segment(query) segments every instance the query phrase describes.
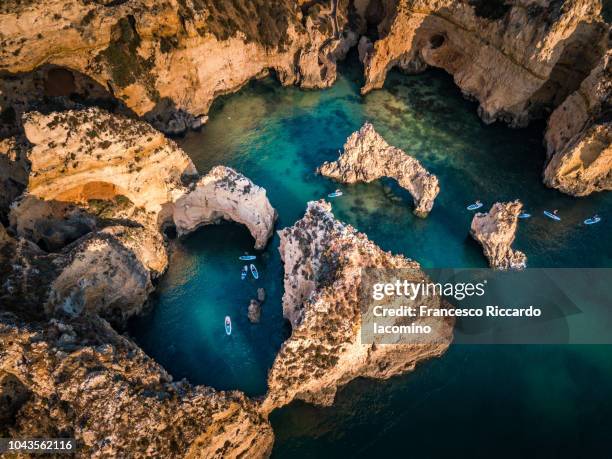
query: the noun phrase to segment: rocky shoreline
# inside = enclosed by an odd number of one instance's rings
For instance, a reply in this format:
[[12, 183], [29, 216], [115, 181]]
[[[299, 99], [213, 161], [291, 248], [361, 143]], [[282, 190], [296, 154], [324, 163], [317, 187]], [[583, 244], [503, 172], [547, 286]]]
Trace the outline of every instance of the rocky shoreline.
[[[550, 159], [543, 178], [546, 184], [569, 194], [581, 196], [610, 188], [609, 54], [611, 25], [602, 18], [602, 0], [489, 0], [421, 0], [336, 2], [329, 0], [311, 2], [286, 0], [273, 4], [252, 0], [241, 8], [211, 0], [131, 0], [127, 2], [84, 2], [56, 0], [43, 4], [10, 0], [0, 7], [0, 23], [5, 24], [0, 40], [0, 133], [13, 136], [22, 133], [21, 114], [44, 108], [45, 104], [68, 109], [90, 104], [112, 107], [118, 112], [144, 118], [156, 128], [173, 135], [201, 127], [215, 98], [238, 90], [250, 80], [273, 74], [281, 84], [310, 88], [327, 88], [336, 81], [337, 64], [357, 43], [365, 75], [364, 94], [382, 86], [389, 70], [395, 66], [408, 73], [422, 72], [429, 67], [441, 68], [450, 74], [466, 96], [479, 101], [479, 115], [487, 124], [499, 120], [516, 127], [527, 125], [531, 120], [549, 117], [546, 138]], [[248, 15], [259, 16], [266, 27], [254, 27]]]
[[[450, 345], [454, 322], [452, 318], [419, 318], [417, 323], [432, 325], [433, 333], [425, 342], [410, 344], [369, 344], [361, 342], [362, 314], [363, 299], [359, 295], [360, 286], [364, 280], [364, 269], [412, 271], [416, 281], [426, 278], [417, 263], [402, 256], [385, 252], [352, 227], [336, 220], [328, 203], [320, 201], [309, 203], [304, 217], [293, 226], [280, 231], [281, 244], [279, 248], [285, 269], [283, 304], [283, 315], [292, 325], [292, 334], [282, 346], [268, 375], [268, 393], [262, 405], [263, 412], [267, 413], [296, 399], [322, 405], [331, 405], [339, 387], [358, 377], [384, 379], [413, 370], [419, 362], [442, 355]], [[439, 309], [452, 307], [437, 295], [429, 298], [431, 308]], [[401, 318], [396, 318], [396, 324], [401, 323]]]
[[[127, 338], [117, 333], [130, 317], [141, 312], [157, 278], [167, 269], [167, 242], [160, 230], [169, 224], [178, 226], [184, 233], [227, 217], [252, 228], [258, 247], [263, 247], [270, 238], [276, 215], [263, 190], [229, 167], [218, 167], [198, 181], [196, 169], [183, 151], [145, 123], [111, 115], [96, 109], [47, 114], [27, 113], [24, 122], [30, 168], [25, 193], [9, 208], [10, 234], [0, 225], [0, 270], [2, 274], [0, 322], [0, 364], [1, 396], [15, 401], [9, 406], [11, 415], [1, 431], [14, 437], [37, 435], [51, 437], [65, 435], [77, 437], [80, 453], [94, 457], [123, 455], [172, 457], [189, 454], [199, 457], [237, 457], [248, 452], [251, 457], [264, 457], [270, 454], [273, 436], [268, 420], [259, 414], [257, 404], [238, 392], [220, 392], [183, 381], [177, 382]], [[199, 202], [196, 226], [188, 228], [184, 225], [185, 203]]]
[[[277, 214], [266, 197], [266, 191], [232, 169], [220, 165], [201, 178], [191, 161], [177, 145], [144, 123], [91, 108], [50, 114], [29, 113], [24, 116], [24, 145], [29, 166], [24, 193], [8, 208], [8, 230], [0, 226], [0, 270], [2, 274], [0, 324], [0, 364], [1, 396], [11, 400], [6, 435], [76, 436], [81, 453], [93, 456], [116, 455], [130, 450], [134, 455], [220, 457], [264, 457], [270, 453], [273, 436], [267, 417], [272, 410], [298, 398], [329, 405], [338, 387], [359, 376], [385, 378], [414, 369], [417, 362], [443, 354], [452, 339], [452, 322], [433, 318], [440, 338], [436, 343], [398, 346], [361, 345], [359, 304], [354, 288], [363, 267], [420, 269], [417, 263], [382, 251], [362, 234], [334, 219], [327, 203], [309, 203], [305, 218], [281, 232], [281, 252], [285, 265], [285, 316], [295, 328], [270, 370], [268, 395], [259, 405], [238, 392], [224, 392], [175, 380], [119, 331], [131, 316], [141, 313], [156, 280], [168, 267], [167, 240], [162, 231], [174, 224], [178, 236], [223, 219], [231, 219], [250, 228], [257, 248], [263, 248], [271, 236]], [[251, 320], [257, 323], [265, 293], [261, 290], [249, 311]], [[131, 426], [127, 414], [138, 413], [140, 422]], [[44, 424], [38, 420], [42, 413], [53, 413]], [[337, 311], [335, 315], [322, 314], [320, 307]], [[437, 298], [434, 307], [450, 307]], [[299, 365], [291, 364], [297, 351]]]
[[[332, 404], [338, 388], [359, 377], [386, 378], [414, 369], [418, 362], [444, 354], [452, 339], [453, 321], [430, 319], [440, 339], [431, 343], [386, 346], [360, 343], [362, 321], [357, 294], [364, 268], [412, 269], [420, 279], [424, 276], [417, 262], [383, 251], [363, 234], [337, 220], [326, 202], [310, 202], [303, 218], [279, 232], [284, 268], [283, 314], [293, 329], [268, 374], [268, 392], [262, 401], [252, 401], [239, 392], [225, 392], [176, 380], [119, 331], [130, 317], [140, 313], [168, 263], [167, 235], [176, 232], [179, 236], [224, 219], [246, 225], [257, 249], [263, 249], [272, 236], [277, 216], [263, 189], [232, 168], [218, 166], [202, 177], [186, 154], [157, 129], [173, 135], [200, 128], [214, 99], [237, 90], [252, 79], [274, 74], [281, 84], [309, 89], [329, 87], [336, 80], [336, 65], [357, 42], [365, 74], [364, 94], [381, 86], [392, 66], [413, 74], [434, 66], [448, 71], [466, 96], [478, 100], [480, 117], [488, 123], [500, 120], [517, 127], [547, 115], [545, 184], [575, 197], [612, 189], [610, 27], [601, 17], [601, 0], [513, 0], [486, 4], [481, 0], [317, 1], [247, 2], [243, 8], [210, 0], [49, 1], [40, 3], [9, 0], [0, 5], [0, 272], [0, 398], [8, 409], [0, 415], [0, 434], [18, 437], [76, 436], [82, 456], [191, 457], [267, 457], [275, 440], [267, 415], [296, 399], [322, 405]], [[439, 191], [438, 179], [402, 150], [391, 146], [368, 124], [349, 138], [338, 161], [321, 166], [319, 173], [347, 184], [390, 176], [412, 194], [417, 216], [427, 216]], [[521, 202], [496, 203], [488, 213], [475, 215], [470, 229], [494, 269], [523, 269], [527, 256], [512, 248]], [[431, 307], [449, 308], [443, 300], [434, 298]], [[252, 303], [251, 319], [256, 322], [261, 311]]]

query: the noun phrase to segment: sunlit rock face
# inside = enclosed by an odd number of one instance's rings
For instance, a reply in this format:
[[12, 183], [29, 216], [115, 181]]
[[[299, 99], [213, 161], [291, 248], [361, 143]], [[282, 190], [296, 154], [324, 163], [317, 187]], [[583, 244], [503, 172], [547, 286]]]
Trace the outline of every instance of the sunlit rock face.
[[152, 212], [160, 212], [163, 205], [171, 201], [184, 192], [182, 179], [198, 174], [188, 156], [172, 141], [146, 123], [111, 114], [102, 110], [93, 109], [56, 112], [46, 115], [34, 111], [24, 116], [24, 127], [26, 138], [33, 146], [28, 155], [31, 165], [28, 187], [29, 194], [43, 199], [72, 202], [86, 202], [92, 199], [111, 199], [118, 195], [125, 196], [138, 206]]
[[[418, 318], [418, 323], [432, 326], [435, 339], [428, 339], [417, 344], [361, 344], [362, 319], [359, 294], [364, 269], [369, 268], [384, 270], [407, 269], [414, 273], [415, 281], [426, 279], [418, 263], [382, 250], [361, 233], [335, 219], [327, 202], [309, 202], [305, 216], [293, 226], [280, 231], [280, 251], [285, 270], [283, 304], [283, 313], [292, 325], [292, 336], [284, 343], [268, 375], [269, 391], [261, 409], [266, 412], [298, 399], [321, 405], [332, 405], [337, 388], [358, 377], [387, 378], [397, 374], [413, 370], [418, 362], [443, 354], [452, 340], [453, 320], [441, 318]], [[434, 296], [427, 299], [429, 307], [437, 309], [450, 307], [443, 299]]]
[[518, 227], [518, 217], [522, 209], [522, 202], [518, 201], [503, 203], [495, 203], [488, 213], [478, 213], [474, 215], [471, 225], [471, 236], [482, 245], [484, 253], [491, 267], [498, 270], [521, 269], [526, 268], [527, 258], [523, 252], [512, 249]]
[[366, 122], [361, 129], [350, 136], [344, 146], [344, 150], [337, 161], [323, 164], [317, 171], [322, 175], [347, 184], [362, 182], [368, 183], [383, 177], [389, 177], [395, 179], [401, 187], [405, 189], [412, 195], [415, 207], [414, 212], [417, 216], [426, 217], [433, 207], [434, 201], [440, 190], [437, 177], [426, 170], [419, 161], [408, 155], [400, 149], [389, 145], [375, 130], [372, 124]]
[[[232, 2], [212, 0], [136, 0], [116, 2], [83, 2], [72, 0], [53, 0], [42, 2], [24, 2], [9, 0], [0, 4], [0, 23], [3, 27], [0, 42], [0, 70], [14, 73], [31, 72], [44, 65], [55, 65], [75, 72], [75, 77], [52, 75], [48, 85], [55, 93], [70, 90], [70, 84], [77, 85], [81, 74], [98, 84], [139, 116], [145, 116], [158, 128], [170, 133], [177, 133], [200, 125], [215, 97], [236, 90], [251, 79], [274, 73], [283, 84], [312, 88], [327, 87], [336, 80], [336, 61], [342, 58], [358, 37], [348, 28], [349, 2], [316, 1], [306, 2], [293, 0]], [[5, 95], [4, 108], [12, 104], [10, 95]]]
[[266, 191], [241, 174], [228, 167], [217, 166], [193, 185], [193, 189], [177, 200], [174, 205], [173, 219], [179, 235], [188, 233], [203, 225], [214, 223], [224, 219], [244, 224], [249, 229], [255, 240], [255, 248], [260, 249], [264, 248], [272, 234], [277, 215], [276, 211], [271, 205], [266, 195]]
[[557, 106], [576, 89], [596, 65], [608, 48], [608, 26], [600, 16], [602, 5], [600, 0], [533, 1], [527, 0], [390, 0], [382, 2], [385, 6], [378, 28], [379, 38], [368, 51], [364, 43], [365, 82], [363, 93], [382, 87], [388, 71], [394, 66], [409, 72], [423, 71], [427, 66], [439, 67], [449, 72], [465, 94], [479, 101], [479, 114], [485, 122], [504, 120], [515, 126], [524, 126], [534, 117], [545, 115], [546, 111]]
[[172, 381], [172, 377], [128, 339], [117, 333], [102, 319], [91, 315], [75, 320], [60, 317], [32, 323], [4, 310], [0, 312], [0, 399], [10, 400], [9, 414], [3, 425], [4, 432], [14, 438], [32, 436], [53, 438], [70, 436], [76, 438], [79, 454], [89, 457], [185, 457], [267, 457], [271, 451], [273, 435], [270, 425], [257, 411], [255, 405], [239, 392], [217, 392], [210, 388]]
[[544, 181], [547, 185], [574, 196], [585, 196], [598, 191], [612, 190], [612, 53], [608, 51], [599, 64], [583, 82], [578, 90], [568, 97], [561, 106], [554, 111], [549, 120], [545, 138], [549, 160], [544, 172]]
[[[33, 112], [24, 116], [25, 138], [20, 145], [27, 160], [21, 164], [13, 154], [18, 139], [11, 139], [7, 159], [23, 168], [23, 195], [12, 201], [7, 219], [11, 228], [0, 227], [0, 401], [11, 400], [2, 426], [10, 436], [76, 437], [81, 453], [91, 457], [267, 457], [271, 450], [273, 435], [269, 422], [260, 414], [257, 405], [238, 392], [226, 393], [184, 382], [173, 382], [170, 375], [140, 350], [130, 339], [117, 333], [132, 316], [141, 312], [156, 280], [168, 266], [167, 243], [159, 228], [171, 219], [175, 201], [195, 188], [197, 173], [190, 159], [171, 141], [145, 123], [94, 109], [47, 114]], [[215, 179], [229, 188], [244, 181], [265, 198], [265, 191], [231, 170], [219, 169]], [[232, 215], [259, 218], [257, 208], [242, 210], [240, 203], [231, 202]], [[207, 199], [213, 200], [217, 190], [209, 189]]]

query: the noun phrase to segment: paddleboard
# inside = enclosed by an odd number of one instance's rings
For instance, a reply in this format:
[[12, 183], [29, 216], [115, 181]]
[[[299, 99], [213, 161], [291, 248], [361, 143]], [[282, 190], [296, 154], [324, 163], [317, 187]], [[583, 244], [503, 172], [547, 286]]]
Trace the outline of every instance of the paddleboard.
[[243, 255], [239, 257], [239, 260], [244, 261], [251, 261], [256, 259], [256, 256], [254, 255]]
[[531, 214], [527, 213], [522, 213], [518, 215], [518, 218], [521, 219], [527, 219], [531, 217]]
[[226, 315], [225, 320], [225, 331], [228, 336], [231, 335], [232, 330], [232, 326], [230, 317]]
[[556, 221], [561, 221], [561, 218], [553, 213], [548, 211], [543, 211], [544, 215]]
[[248, 268], [246, 264], [241, 271], [241, 280], [245, 280], [248, 274]]
[[471, 210], [470, 211], [479, 209], [484, 206], [483, 205], [482, 203], [479, 204], [475, 203], [468, 206], [467, 205], [467, 210]]
[[250, 269], [252, 274], [255, 279], [258, 279], [259, 275], [257, 269], [254, 264], [250, 264]]

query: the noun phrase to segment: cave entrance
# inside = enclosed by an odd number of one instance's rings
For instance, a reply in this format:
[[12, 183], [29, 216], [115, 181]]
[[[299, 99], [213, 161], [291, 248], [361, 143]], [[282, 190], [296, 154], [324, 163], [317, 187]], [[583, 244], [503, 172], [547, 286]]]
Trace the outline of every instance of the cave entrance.
[[57, 97], [67, 97], [76, 91], [76, 87], [74, 74], [71, 71], [64, 68], [50, 68], [47, 73], [44, 82], [44, 93], [46, 96]]
[[444, 35], [440, 34], [436, 34], [431, 37], [429, 41], [430, 43], [431, 49], [437, 49], [444, 45], [446, 38]]

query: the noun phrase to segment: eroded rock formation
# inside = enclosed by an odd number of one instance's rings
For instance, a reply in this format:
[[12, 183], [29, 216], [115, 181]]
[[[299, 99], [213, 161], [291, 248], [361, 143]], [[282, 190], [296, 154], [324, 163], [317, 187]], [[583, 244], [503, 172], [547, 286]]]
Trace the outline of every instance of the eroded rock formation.
[[494, 204], [488, 213], [478, 213], [474, 215], [471, 225], [471, 236], [482, 245], [484, 253], [492, 268], [502, 270], [515, 269], [519, 270], [526, 268], [527, 256], [522, 252], [511, 248], [514, 241], [518, 227], [518, 217], [522, 209], [522, 203], [518, 200], [511, 202]]
[[248, 227], [255, 240], [255, 248], [260, 249], [264, 248], [272, 234], [277, 214], [267, 198], [265, 189], [254, 184], [247, 178], [230, 168], [223, 166], [217, 166], [195, 184], [194, 188], [176, 201], [174, 207], [173, 218], [179, 235], [188, 233], [200, 226], [214, 223], [222, 219], [230, 220], [243, 224]]
[[549, 120], [545, 138], [548, 150], [549, 160], [544, 172], [544, 183], [574, 196], [584, 196], [596, 191], [612, 190], [612, 51], [609, 51], [599, 64], [583, 82], [578, 90], [568, 97], [561, 106], [554, 111]]
[[24, 128], [27, 139], [33, 146], [28, 154], [31, 166], [28, 188], [28, 194], [47, 200], [70, 202], [86, 202], [93, 199], [107, 200], [121, 194], [131, 200], [136, 206], [144, 208], [148, 211], [159, 213], [164, 205], [175, 200], [184, 192], [183, 180], [198, 173], [187, 155], [172, 141], [146, 123], [111, 114], [102, 110], [92, 109], [76, 111], [56, 112], [44, 116], [36, 111], [24, 116]]
[[[268, 379], [269, 391], [262, 407], [264, 413], [298, 399], [317, 404], [328, 405], [332, 403], [338, 387], [358, 377], [387, 378], [400, 373], [413, 370], [416, 364], [425, 359], [441, 355], [447, 348], [452, 338], [453, 320], [437, 318], [418, 318], [416, 323], [432, 325], [432, 336], [417, 344], [361, 344], [362, 317], [360, 311], [360, 288], [364, 278], [363, 270], [369, 268], [384, 270], [407, 269], [415, 282], [426, 279], [417, 262], [383, 251], [355, 229], [336, 220], [330, 210], [331, 206], [323, 201], [309, 203], [305, 216], [293, 226], [279, 231], [281, 241], [280, 250], [285, 270], [283, 304], [283, 315], [292, 323], [292, 335], [283, 345], [270, 371]], [[445, 308], [450, 306], [438, 297], [429, 297], [421, 300], [432, 308]]]
[[414, 213], [423, 218], [431, 211], [436, 197], [440, 190], [437, 177], [426, 170], [419, 161], [408, 155], [400, 149], [389, 145], [375, 130], [372, 124], [366, 122], [361, 129], [350, 136], [344, 146], [344, 150], [339, 159], [331, 163], [327, 162], [318, 168], [318, 172], [324, 176], [337, 180], [343, 183], [371, 182], [382, 177], [389, 177], [394, 179], [412, 195], [415, 207]]
[[4, 311], [0, 315], [0, 398], [6, 394], [11, 402], [11, 415], [0, 429], [3, 434], [13, 438], [38, 437], [76, 437], [79, 455], [90, 457], [213, 457], [267, 457], [273, 442], [272, 428], [257, 411], [255, 405], [238, 392], [218, 392], [202, 386], [195, 387], [185, 382], [173, 382], [171, 377], [129, 340], [118, 334], [102, 319], [89, 315], [79, 320], [56, 318], [40, 322]]
[[546, 110], [558, 106], [569, 94], [577, 89], [608, 48], [609, 27], [600, 16], [602, 5], [601, 0], [509, 0], [400, 0], [383, 2], [386, 6], [386, 13], [378, 26], [379, 38], [364, 58], [366, 80], [363, 93], [382, 86], [388, 71], [395, 66], [409, 72], [423, 71], [427, 66], [439, 67], [453, 75], [455, 82], [465, 94], [478, 100], [480, 117], [487, 122], [503, 120], [514, 126], [525, 126], [531, 118], [543, 115]]
[[[0, 70], [15, 74], [35, 71], [42, 66], [55, 65], [84, 75], [107, 90], [139, 116], [146, 116], [156, 127], [174, 133], [201, 123], [200, 117], [206, 114], [215, 97], [236, 90], [250, 80], [273, 72], [284, 85], [296, 84], [306, 88], [328, 87], [336, 80], [336, 60], [343, 57], [358, 36], [348, 29], [348, 2], [325, 0], [310, 2], [299, 0], [228, 2], [213, 0], [138, 0], [113, 2], [50, 0], [43, 3], [8, 0], [0, 4]], [[61, 93], [72, 86], [79, 77], [52, 77], [47, 87]], [[13, 104], [10, 94], [4, 94], [1, 111], [14, 106], [18, 113], [23, 104]]]
[[[172, 218], [175, 201], [198, 187], [188, 178], [197, 174], [189, 158], [175, 144], [144, 123], [91, 109], [43, 115], [36, 112], [25, 116], [25, 193], [14, 202], [8, 217], [11, 234], [0, 226], [0, 401], [9, 400], [0, 433], [7, 436], [76, 437], [80, 454], [93, 457], [246, 457], [266, 457], [270, 452], [273, 439], [272, 429], [255, 404], [238, 392], [227, 393], [175, 381], [126, 337], [119, 335], [112, 326], [122, 329], [129, 318], [141, 311], [156, 279], [168, 266], [166, 243], [159, 226]], [[242, 216], [244, 222], [259, 230], [257, 208], [240, 211], [240, 202], [215, 200], [216, 191], [244, 190], [245, 182], [265, 200], [265, 191], [231, 170], [216, 168], [215, 184], [199, 197], [216, 203], [218, 214]], [[234, 196], [250, 202], [248, 194]], [[265, 234], [260, 234], [258, 242], [265, 244]]]

